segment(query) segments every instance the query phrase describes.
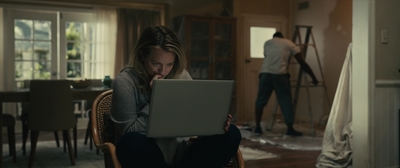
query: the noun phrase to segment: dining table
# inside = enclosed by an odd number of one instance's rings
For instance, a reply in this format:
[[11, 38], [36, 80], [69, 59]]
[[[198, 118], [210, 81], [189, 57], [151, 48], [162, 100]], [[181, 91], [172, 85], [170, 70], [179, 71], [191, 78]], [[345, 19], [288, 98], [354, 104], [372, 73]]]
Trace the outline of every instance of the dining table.
[[[29, 100], [29, 93], [30, 95], [29, 89], [17, 89], [19, 90], [4, 91], [0, 90], [0, 114], [3, 114], [3, 103], [7, 103], [14, 102], [16, 103], [21, 102], [28, 102]], [[77, 89], [71, 88], [73, 100], [95, 100], [98, 95], [107, 90], [109, 90], [109, 88], [99, 87], [92, 87], [94, 88]], [[0, 151], [4, 150], [3, 149], [3, 138], [0, 138]], [[1, 154], [0, 156], [0, 163], [1, 163], [0, 167], [2, 167], [3, 160], [3, 156]], [[1, 126], [3, 122], [2, 119], [2, 115], [0, 115], [0, 124]], [[3, 132], [1, 128], [0, 131], [0, 135], [3, 135]]]

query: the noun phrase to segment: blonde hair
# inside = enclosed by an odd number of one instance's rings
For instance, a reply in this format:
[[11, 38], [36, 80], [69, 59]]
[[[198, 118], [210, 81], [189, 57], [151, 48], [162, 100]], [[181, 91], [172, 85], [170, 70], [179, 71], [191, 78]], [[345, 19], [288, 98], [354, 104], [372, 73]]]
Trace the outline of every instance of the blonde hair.
[[135, 45], [129, 61], [129, 66], [135, 70], [138, 74], [139, 78], [139, 87], [142, 91], [146, 92], [150, 90], [150, 86], [149, 85], [151, 78], [147, 73], [144, 66], [144, 63], [141, 58], [147, 58], [151, 53], [152, 49], [158, 48], [174, 53], [176, 57], [175, 58], [174, 66], [170, 72], [164, 79], [173, 79], [178, 77], [186, 67], [187, 61], [178, 38], [175, 33], [171, 30], [164, 26], [152, 26], [144, 29]]

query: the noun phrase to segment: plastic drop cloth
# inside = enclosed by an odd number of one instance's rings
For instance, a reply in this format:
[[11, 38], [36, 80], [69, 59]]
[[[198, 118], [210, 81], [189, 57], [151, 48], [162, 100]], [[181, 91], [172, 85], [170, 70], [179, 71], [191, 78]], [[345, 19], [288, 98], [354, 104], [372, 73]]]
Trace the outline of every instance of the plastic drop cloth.
[[316, 168], [328, 168], [351, 167], [352, 163], [353, 136], [352, 127], [352, 102], [351, 87], [352, 85], [351, 80], [352, 64], [351, 66], [352, 54], [351, 53], [352, 45], [350, 42], [342, 69], [339, 80], [333, 103], [325, 130], [323, 140], [321, 153], [317, 159]]

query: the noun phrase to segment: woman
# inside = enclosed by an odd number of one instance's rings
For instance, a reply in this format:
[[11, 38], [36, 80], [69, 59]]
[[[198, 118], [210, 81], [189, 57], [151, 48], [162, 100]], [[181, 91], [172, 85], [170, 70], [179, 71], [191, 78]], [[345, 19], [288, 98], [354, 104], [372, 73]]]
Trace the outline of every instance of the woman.
[[123, 69], [113, 82], [113, 91], [111, 111], [111, 117], [115, 125], [115, 133], [116, 151], [118, 159], [123, 167], [154, 167], [158, 168], [167, 167], [221, 167], [227, 163], [237, 151], [241, 138], [240, 133], [236, 126], [230, 124], [232, 116], [228, 116], [224, 128], [226, 133], [222, 135], [207, 136], [199, 138], [186, 149], [182, 157], [178, 157], [180, 150], [176, 150], [181, 143], [180, 149], [185, 149], [185, 145], [188, 138], [171, 138], [159, 139], [147, 138], [145, 135], [149, 109], [152, 82], [156, 79], [192, 79], [185, 69], [186, 63], [186, 59], [177, 36], [169, 29], [163, 26], [147, 27], [141, 34], [138, 41], [135, 46], [129, 62], [129, 66]]

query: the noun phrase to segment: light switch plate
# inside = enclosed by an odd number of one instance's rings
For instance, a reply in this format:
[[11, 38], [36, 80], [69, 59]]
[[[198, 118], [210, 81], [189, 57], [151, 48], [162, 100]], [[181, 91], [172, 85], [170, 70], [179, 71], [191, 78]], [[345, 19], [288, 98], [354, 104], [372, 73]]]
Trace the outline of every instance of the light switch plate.
[[388, 34], [387, 30], [381, 30], [381, 43], [383, 44], [387, 44], [388, 42]]

